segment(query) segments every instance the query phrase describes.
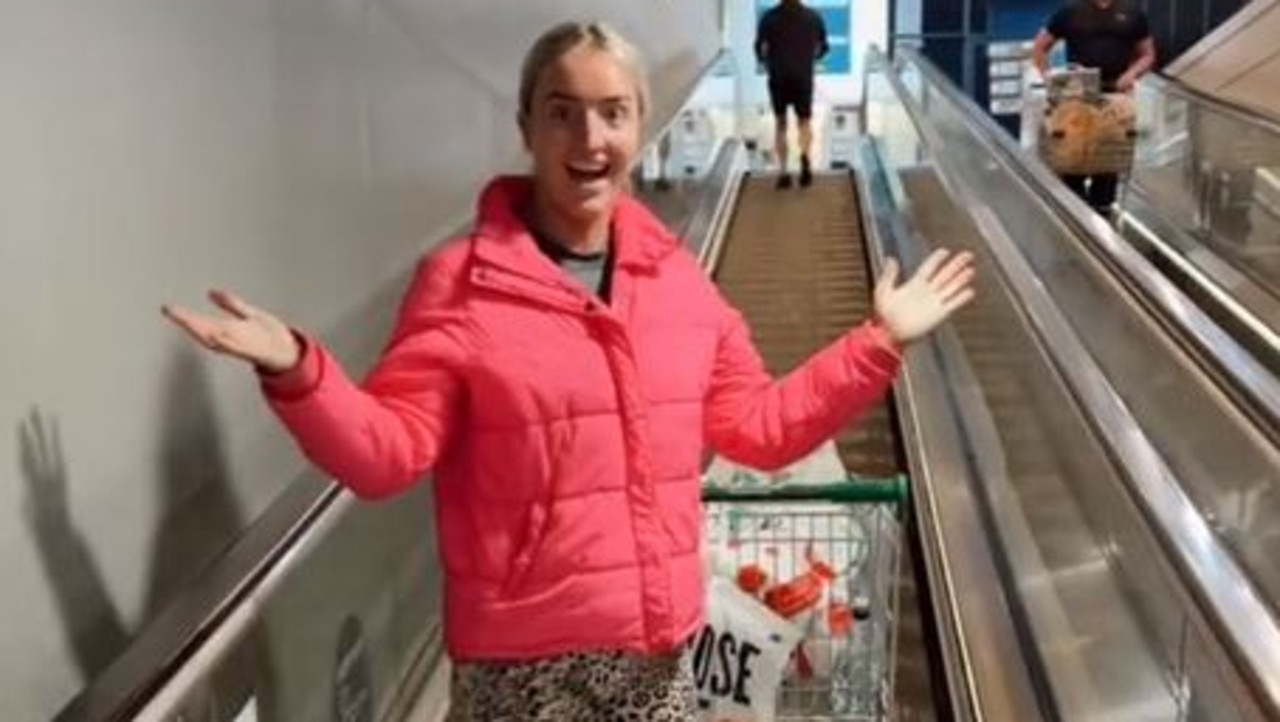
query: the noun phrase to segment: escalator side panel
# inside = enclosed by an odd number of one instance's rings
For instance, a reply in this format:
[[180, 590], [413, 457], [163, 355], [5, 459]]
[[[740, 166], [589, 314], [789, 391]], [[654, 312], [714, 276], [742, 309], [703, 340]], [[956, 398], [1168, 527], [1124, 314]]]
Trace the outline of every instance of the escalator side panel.
[[[1132, 604], [1126, 581], [1158, 588], [1159, 594], [1144, 599], [1171, 599], [1168, 580], [1156, 577], [1155, 550], [1134, 538], [1119, 540], [1132, 525], [1117, 524], [1113, 512], [1124, 499], [1107, 497], [1107, 492], [1121, 488], [1101, 450], [1078, 432], [1083, 423], [1062, 400], [1047, 363], [1020, 336], [1016, 307], [988, 282], [974, 305], [955, 320], [956, 329], [984, 403], [989, 412], [1000, 453], [984, 470], [987, 501], [994, 528], [1003, 529], [1006, 573], [1019, 592], [1025, 634], [1038, 649], [1054, 705], [1065, 719], [1093, 719], [1123, 709], [1130, 719], [1171, 720], [1178, 710], [1164, 677], [1164, 670], [1176, 664], [1181, 619], [1166, 608], [1148, 616], [1123, 613]], [[903, 180], [922, 233], [976, 253], [982, 277], [994, 279], [997, 274], [976, 229], [958, 209], [930, 170], [903, 173]], [[1140, 619], [1166, 619], [1157, 629], [1144, 628]], [[1142, 559], [1121, 575], [1112, 566]], [[1152, 633], [1164, 635], [1160, 643], [1148, 641]]]

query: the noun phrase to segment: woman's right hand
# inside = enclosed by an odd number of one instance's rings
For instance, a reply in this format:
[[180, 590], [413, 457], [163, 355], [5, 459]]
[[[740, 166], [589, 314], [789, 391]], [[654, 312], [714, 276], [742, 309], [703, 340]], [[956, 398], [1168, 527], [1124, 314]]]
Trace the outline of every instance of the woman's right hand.
[[899, 267], [895, 259], [889, 259], [874, 288], [874, 304], [876, 315], [898, 344], [905, 346], [928, 334], [974, 298], [975, 293], [972, 287], [975, 274], [973, 254], [966, 252], [952, 254], [946, 250], [937, 250], [929, 255], [920, 265], [914, 275], [903, 284], [898, 285]]
[[210, 292], [209, 298], [231, 317], [216, 317], [204, 315], [179, 306], [164, 306], [163, 313], [197, 342], [215, 352], [249, 362], [266, 373], [280, 373], [293, 368], [299, 362], [302, 350], [297, 339], [288, 325], [269, 313], [257, 308], [228, 292], [215, 290]]

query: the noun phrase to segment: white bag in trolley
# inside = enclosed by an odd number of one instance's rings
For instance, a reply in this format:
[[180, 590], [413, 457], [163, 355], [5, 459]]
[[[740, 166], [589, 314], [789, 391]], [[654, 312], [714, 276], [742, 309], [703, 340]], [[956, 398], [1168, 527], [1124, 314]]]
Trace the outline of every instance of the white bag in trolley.
[[709, 580], [707, 623], [690, 644], [695, 686], [700, 718], [705, 722], [774, 722], [777, 696], [788, 661], [801, 636], [800, 630], [739, 589], [729, 580], [714, 576]]

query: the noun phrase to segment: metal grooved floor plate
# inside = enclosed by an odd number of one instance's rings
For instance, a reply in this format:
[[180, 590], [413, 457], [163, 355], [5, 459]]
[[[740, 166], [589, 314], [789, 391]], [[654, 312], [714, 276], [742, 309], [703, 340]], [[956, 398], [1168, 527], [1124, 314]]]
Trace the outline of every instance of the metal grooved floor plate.
[[[776, 376], [790, 371], [815, 352], [871, 316], [870, 286], [862, 244], [859, 212], [851, 182], [844, 176], [823, 176], [807, 189], [775, 190], [771, 178], [749, 178], [744, 185], [717, 273], [717, 282], [729, 300], [744, 313], [766, 365]], [[887, 405], [881, 404], [867, 417], [848, 427], [837, 440], [845, 466], [858, 474], [878, 476], [899, 473]]]

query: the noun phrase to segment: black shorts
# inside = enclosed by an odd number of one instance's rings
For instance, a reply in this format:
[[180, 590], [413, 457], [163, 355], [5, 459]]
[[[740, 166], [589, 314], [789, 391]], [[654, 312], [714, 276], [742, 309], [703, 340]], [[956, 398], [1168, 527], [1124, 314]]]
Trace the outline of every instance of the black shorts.
[[768, 85], [771, 102], [775, 117], [785, 119], [788, 107], [793, 107], [798, 118], [804, 120], [811, 118], [813, 99], [813, 77], [804, 78], [770, 77]]

